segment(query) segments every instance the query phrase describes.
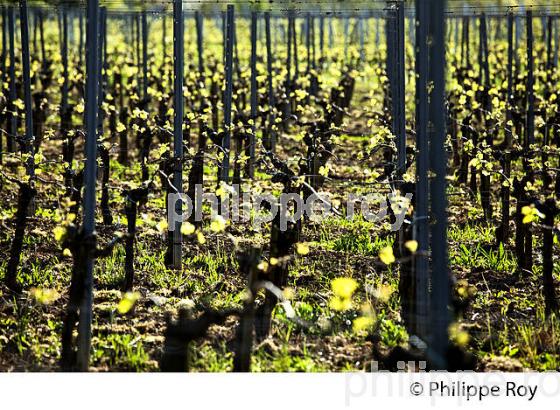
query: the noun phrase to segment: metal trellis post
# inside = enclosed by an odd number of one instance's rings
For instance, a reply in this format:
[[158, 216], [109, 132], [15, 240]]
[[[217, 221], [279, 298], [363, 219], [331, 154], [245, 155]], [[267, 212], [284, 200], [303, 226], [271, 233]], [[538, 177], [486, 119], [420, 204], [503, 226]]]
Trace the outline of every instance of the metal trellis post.
[[[174, 165], [173, 184], [178, 195], [181, 196], [183, 192], [182, 160], [183, 156], [183, 135], [182, 130], [184, 106], [183, 92], [184, 48], [184, 31], [183, 8], [182, 0], [174, 0], [173, 5], [174, 67], [174, 141]], [[173, 252], [172, 261], [174, 269], [181, 269], [182, 265], [182, 244], [181, 221], [175, 221], [172, 233], [173, 239]], [[182, 217], [182, 200], [175, 201], [175, 211], [176, 215]]]
[[[87, 65], [86, 79], [85, 124], [86, 131], [85, 156], [83, 213], [83, 232], [84, 238], [94, 237], [95, 228], [96, 187], [97, 167], [97, 126], [98, 70], [99, 58], [97, 45], [99, 33], [99, 0], [88, 0], [87, 5], [86, 67]], [[87, 252], [88, 257], [85, 263], [84, 293], [80, 308], [78, 350], [77, 362], [79, 371], [88, 371], [91, 342], [92, 311], [93, 303], [93, 281], [94, 261], [93, 252]]]
[[257, 60], [257, 12], [253, 11], [251, 14], [251, 56], [250, 60], [251, 72], [251, 91], [250, 89], [251, 97], [251, 132], [249, 140], [249, 158], [248, 177], [252, 179], [254, 175], [255, 147], [256, 137], [255, 139], [257, 114], [257, 70], [256, 66]]
[[271, 39], [270, 12], [265, 12], [266, 51], [267, 54], [268, 96], [269, 113], [268, 118], [268, 139], [266, 148], [273, 152], [275, 151], [276, 139], [275, 133], [273, 128], [275, 121], [275, 116], [274, 111], [275, 103], [273, 85], [272, 60]]
[[224, 109], [224, 134], [222, 142], [223, 158], [220, 171], [220, 176], [219, 180], [227, 184], [229, 181], [229, 170], [231, 126], [232, 122], [232, 103], [233, 81], [233, 57], [234, 35], [234, 5], [228, 5], [227, 9], [226, 40], [226, 48], [225, 71], [226, 75], [225, 82]]
[[428, 37], [431, 41], [429, 53], [429, 72], [428, 81], [432, 86], [428, 118], [428, 133], [430, 144], [430, 169], [433, 175], [430, 186], [431, 213], [433, 220], [430, 226], [432, 264], [431, 285], [431, 298], [430, 302], [432, 330], [429, 359], [434, 369], [445, 369], [447, 365], [446, 355], [449, 343], [448, 327], [449, 323], [450, 282], [448, 274], [447, 231], [447, 203], [446, 190], [447, 156], [445, 147], [446, 133], [445, 80], [445, 0], [431, 0], [430, 5]]
[[428, 90], [429, 53], [428, 32], [430, 6], [428, 0], [417, 0], [416, 5], [416, 72], [417, 76], [416, 85], [416, 173], [417, 177], [414, 225], [415, 229], [414, 234], [415, 239], [418, 243], [418, 248], [415, 258], [416, 313], [415, 324], [415, 329], [418, 335], [426, 341], [428, 336], [429, 278], [429, 261], [427, 255], [430, 249], [429, 236], [429, 155], [428, 124], [428, 105], [429, 101]]
[[25, 113], [25, 128], [24, 151], [28, 156], [27, 161], [27, 172], [31, 179], [35, 175], [34, 165], [33, 125], [32, 102], [30, 72], [29, 39], [28, 17], [27, 2], [26, 0], [20, 0], [20, 19], [21, 41], [22, 63]]

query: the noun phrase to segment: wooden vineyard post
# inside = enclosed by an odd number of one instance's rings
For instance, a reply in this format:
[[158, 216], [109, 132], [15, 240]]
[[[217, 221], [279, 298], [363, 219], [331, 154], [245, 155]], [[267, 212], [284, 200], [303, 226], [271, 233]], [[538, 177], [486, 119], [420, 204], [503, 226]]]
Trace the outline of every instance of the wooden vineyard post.
[[[267, 129], [267, 138], [264, 142], [265, 144], [265, 148], [273, 152], [275, 151], [276, 139], [276, 134], [274, 129], [275, 121], [275, 102], [273, 84], [272, 61], [271, 37], [270, 16], [270, 12], [265, 12], [265, 28], [266, 42], [267, 64], [268, 101], [269, 109]], [[289, 64], [288, 69], [289, 71]]]
[[257, 21], [258, 15], [254, 10], [251, 14], [251, 52], [250, 65], [251, 71], [250, 86], [251, 88], [250, 92], [251, 128], [248, 144], [248, 178], [253, 179], [254, 175], [255, 153], [255, 148], [256, 140], [255, 135], [256, 131], [257, 109], [257, 95], [258, 91], [257, 86], [257, 70], [256, 66], [257, 62]]
[[[99, 0], [87, 0], [87, 13], [86, 64], [87, 68], [86, 77], [85, 125], [86, 131], [85, 156], [83, 215], [83, 234], [85, 239], [93, 239], [95, 234], [96, 181], [97, 167], [97, 117], [98, 111], [97, 107], [98, 89], [98, 72], [99, 58], [97, 45], [99, 33]], [[85, 261], [85, 273], [82, 302], [80, 306], [79, 323], [78, 331], [79, 335], [77, 360], [78, 370], [83, 371], [88, 371], [91, 342], [92, 311], [93, 303], [93, 283], [94, 255], [92, 251], [86, 253], [87, 257]]]
[[429, 159], [428, 120], [428, 97], [429, 45], [428, 40], [429, 8], [429, 2], [425, 0], [417, 0], [416, 5], [416, 72], [417, 76], [416, 87], [416, 175], [417, 179], [415, 197], [414, 236], [418, 243], [418, 247], [415, 259], [414, 285], [416, 289], [415, 300], [416, 307], [411, 330], [415, 331], [424, 340], [428, 341], [429, 311], [429, 266], [428, 253], [430, 248], [429, 237]]
[[227, 184], [229, 180], [231, 131], [232, 119], [232, 103], [233, 81], [233, 67], [234, 23], [234, 5], [228, 5], [227, 10], [226, 37], [226, 48], [225, 71], [226, 76], [225, 81], [224, 110], [224, 133], [221, 146], [223, 157], [220, 169], [218, 183], [223, 182]]
[[[183, 190], [182, 161], [183, 155], [183, 135], [182, 130], [184, 107], [183, 88], [184, 30], [183, 9], [182, 0], [174, 0], [173, 5], [174, 64], [174, 139], [173, 143], [174, 151], [173, 185], [177, 195], [181, 197]], [[169, 218], [174, 225], [171, 233], [172, 239], [172, 266], [176, 269], [181, 269], [182, 265], [182, 235], [181, 233], [182, 221], [173, 221]], [[182, 216], [182, 198], [175, 201], [175, 213], [180, 219]]]
[[431, 285], [431, 299], [430, 299], [432, 335], [430, 342], [430, 350], [429, 359], [434, 369], [444, 369], [448, 366], [446, 358], [449, 340], [448, 335], [449, 318], [448, 307], [450, 299], [450, 282], [448, 274], [447, 235], [447, 205], [446, 186], [447, 156], [445, 147], [446, 133], [445, 82], [445, 0], [431, 0], [430, 5], [428, 37], [430, 41], [429, 56], [429, 70], [428, 81], [432, 86], [431, 90], [428, 117], [428, 133], [430, 144], [430, 170], [433, 175], [430, 186], [431, 214], [433, 218], [430, 227], [432, 264]]

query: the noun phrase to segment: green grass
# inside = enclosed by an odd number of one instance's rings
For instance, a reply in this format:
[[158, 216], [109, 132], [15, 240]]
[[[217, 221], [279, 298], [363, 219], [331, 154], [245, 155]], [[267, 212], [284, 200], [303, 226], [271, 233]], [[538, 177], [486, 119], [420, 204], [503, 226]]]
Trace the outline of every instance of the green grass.
[[486, 249], [480, 244], [473, 246], [468, 246], [462, 243], [458, 249], [451, 249], [450, 256], [451, 266], [458, 266], [470, 268], [477, 268], [488, 269], [499, 272], [514, 273], [517, 268], [517, 262], [512, 252], [504, 249], [502, 245], [496, 250], [490, 249]]
[[367, 221], [361, 215], [357, 215], [353, 219], [349, 220], [345, 218], [335, 217], [331, 217], [326, 219], [321, 226], [320, 231], [320, 243], [325, 249], [348, 253], [357, 254], [368, 256], [377, 256], [380, 249], [386, 246], [391, 246], [393, 238], [383, 238], [375, 234], [375, 223]]
[[149, 357], [144, 348], [140, 336], [134, 337], [128, 334], [109, 334], [94, 339], [92, 348], [93, 352], [92, 357], [93, 362], [98, 361], [111, 367], [116, 366], [125, 371], [148, 371], [153, 368], [153, 364], [149, 362]]

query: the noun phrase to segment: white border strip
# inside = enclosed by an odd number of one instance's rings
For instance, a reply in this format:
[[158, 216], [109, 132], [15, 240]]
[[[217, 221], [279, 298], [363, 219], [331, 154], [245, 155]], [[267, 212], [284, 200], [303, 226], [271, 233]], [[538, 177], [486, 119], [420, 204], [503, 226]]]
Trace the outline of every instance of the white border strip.
[[529, 407], [556, 406], [560, 395], [560, 373], [443, 373], [359, 373], [323, 374], [160, 374], [153, 373], [137, 374], [110, 373], [106, 374], [24, 373], [0, 374], [0, 408], [96, 410], [109, 409], [225, 409], [294, 410], [321, 409], [370, 409], [409, 405], [422, 409], [444, 405], [450, 407], [480, 407], [490, 405], [508, 406], [508, 410], [525, 409]]

